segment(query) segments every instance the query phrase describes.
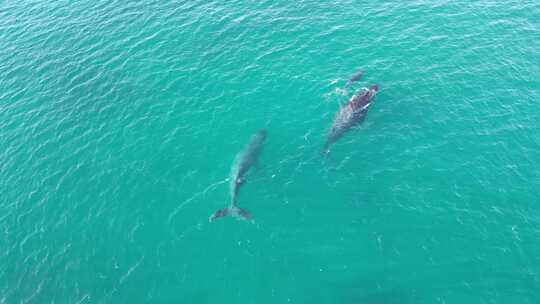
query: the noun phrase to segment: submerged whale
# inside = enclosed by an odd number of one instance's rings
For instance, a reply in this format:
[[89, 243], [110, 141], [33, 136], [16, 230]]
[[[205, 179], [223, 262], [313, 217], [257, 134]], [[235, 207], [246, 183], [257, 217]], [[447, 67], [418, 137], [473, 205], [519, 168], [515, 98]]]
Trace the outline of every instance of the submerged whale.
[[211, 222], [223, 216], [231, 216], [240, 217], [247, 220], [251, 219], [250, 213], [243, 209], [239, 208], [236, 204], [238, 192], [241, 186], [245, 181], [249, 170], [256, 162], [262, 150], [263, 144], [265, 140], [267, 132], [264, 128], [250, 138], [250, 140], [241, 152], [237, 154], [231, 168], [230, 179], [230, 197], [231, 199], [230, 206], [219, 210], [210, 216], [209, 221]]
[[363, 70], [358, 70], [357, 72], [350, 77], [345, 86], [345, 88], [349, 88], [353, 83], [359, 80], [363, 75]]
[[325, 153], [329, 153], [330, 146], [339, 139], [350, 129], [363, 121], [373, 98], [377, 93], [379, 89], [378, 85], [374, 85], [365, 90], [360, 91], [351, 98], [349, 102], [340, 108], [335, 117], [330, 131], [327, 136], [323, 151]]

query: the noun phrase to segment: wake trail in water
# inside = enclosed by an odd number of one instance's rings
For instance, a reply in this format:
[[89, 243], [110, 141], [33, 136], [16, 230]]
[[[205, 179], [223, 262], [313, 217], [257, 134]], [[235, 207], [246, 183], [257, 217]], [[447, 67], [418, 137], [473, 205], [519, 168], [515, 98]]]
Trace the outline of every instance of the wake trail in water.
[[213, 190], [218, 186], [228, 182], [230, 178], [226, 178], [226, 179], [213, 183], [208, 186], [202, 191], [196, 193], [189, 198], [185, 200], [176, 207], [171, 213], [168, 218], [168, 223], [170, 224], [175, 216], [187, 205], [197, 199], [203, 196], [208, 192]]

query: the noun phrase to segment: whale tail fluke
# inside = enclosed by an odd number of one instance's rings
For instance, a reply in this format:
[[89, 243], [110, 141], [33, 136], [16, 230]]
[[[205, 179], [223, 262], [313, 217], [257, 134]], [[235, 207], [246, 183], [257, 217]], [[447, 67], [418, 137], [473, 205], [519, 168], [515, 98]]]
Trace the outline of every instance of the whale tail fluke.
[[243, 218], [243, 219], [248, 221], [253, 222], [252, 219], [251, 214], [247, 211], [243, 209], [239, 208], [235, 206], [231, 206], [233, 207], [224, 208], [217, 211], [209, 217], [209, 222], [212, 222], [217, 219], [221, 217], [227, 216], [231, 216]]

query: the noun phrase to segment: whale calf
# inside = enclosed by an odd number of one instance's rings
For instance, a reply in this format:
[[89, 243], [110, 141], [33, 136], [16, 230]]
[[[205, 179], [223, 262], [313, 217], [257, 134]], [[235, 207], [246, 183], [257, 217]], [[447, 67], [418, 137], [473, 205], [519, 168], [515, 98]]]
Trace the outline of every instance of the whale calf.
[[345, 86], [345, 88], [349, 88], [353, 83], [359, 80], [363, 75], [363, 70], [360, 70], [358, 71], [350, 77]]
[[231, 198], [230, 206], [219, 210], [210, 216], [209, 221], [211, 222], [221, 217], [228, 216], [240, 217], [247, 220], [251, 220], [251, 214], [245, 210], [238, 207], [236, 204], [238, 192], [241, 186], [245, 181], [249, 170], [256, 162], [262, 150], [263, 144], [265, 140], [267, 132], [264, 128], [252, 136], [247, 144], [241, 152], [237, 154], [231, 168], [230, 179], [230, 200]]
[[378, 85], [374, 85], [365, 90], [366, 89], [360, 91], [351, 98], [347, 104], [341, 106], [334, 119], [331, 129], [327, 135], [327, 136], [323, 151], [325, 153], [329, 153], [330, 146], [339, 139], [350, 129], [363, 121], [373, 98], [377, 93], [379, 89]]

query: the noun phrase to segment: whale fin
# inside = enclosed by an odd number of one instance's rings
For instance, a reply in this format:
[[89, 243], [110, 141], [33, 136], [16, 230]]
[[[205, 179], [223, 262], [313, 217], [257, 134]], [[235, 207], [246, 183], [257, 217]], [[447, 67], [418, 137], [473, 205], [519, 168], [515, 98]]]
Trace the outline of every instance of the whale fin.
[[217, 211], [209, 217], [209, 222], [211, 222], [221, 217], [226, 216], [230, 214], [230, 208], [225, 208]]
[[248, 221], [253, 222], [251, 214], [247, 211], [243, 209], [236, 207], [235, 208], [236, 213], [235, 215], [240, 217]]
[[251, 215], [249, 212], [243, 209], [239, 208], [235, 206], [231, 206], [233, 207], [224, 208], [217, 211], [209, 217], [209, 222], [211, 222], [221, 217], [227, 216], [231, 216], [238, 217], [245, 219], [245, 220], [253, 222]]

